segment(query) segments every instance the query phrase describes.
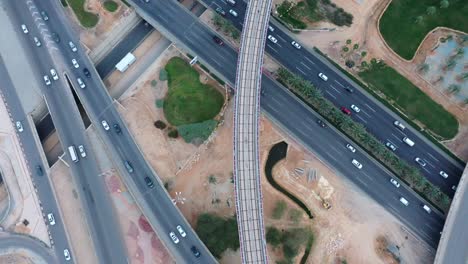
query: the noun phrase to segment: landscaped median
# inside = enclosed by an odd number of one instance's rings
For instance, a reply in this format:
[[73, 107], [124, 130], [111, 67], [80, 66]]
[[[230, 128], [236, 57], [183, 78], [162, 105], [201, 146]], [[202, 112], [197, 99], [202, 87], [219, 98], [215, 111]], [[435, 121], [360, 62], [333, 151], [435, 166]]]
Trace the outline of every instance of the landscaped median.
[[277, 80], [286, 86], [316, 111], [325, 118], [342, 132], [357, 143], [371, 155], [405, 182], [413, 189], [438, 208], [444, 212], [448, 211], [451, 201], [447, 195], [442, 192], [439, 188], [433, 185], [421, 174], [419, 170], [401, 159], [385, 147], [382, 143], [369, 133], [368, 133], [363, 125], [353, 121], [350, 117], [342, 113], [329, 101], [322, 95], [320, 91], [309, 82], [301, 77], [290, 72], [286, 68], [281, 68], [276, 72]]
[[87, 1], [83, 0], [67, 0], [67, 2], [70, 6], [77, 17], [80, 23], [83, 27], [90, 28], [94, 27], [98, 22], [99, 18], [96, 14], [89, 12], [84, 9], [85, 2]]

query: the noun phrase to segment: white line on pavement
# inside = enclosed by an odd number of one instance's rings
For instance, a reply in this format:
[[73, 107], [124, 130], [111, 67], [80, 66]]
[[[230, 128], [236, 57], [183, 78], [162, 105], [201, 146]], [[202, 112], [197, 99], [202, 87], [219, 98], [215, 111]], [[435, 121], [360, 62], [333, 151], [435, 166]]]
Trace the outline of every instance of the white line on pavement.
[[337, 92], [337, 93], [341, 94], [341, 92], [332, 85], [329, 86]]
[[284, 43], [285, 42], [287, 41], [281, 37], [282, 36], [277, 35], [277, 38], [281, 39]]
[[365, 102], [365, 106], [369, 108], [369, 109], [375, 113], [376, 111], [366, 103]]
[[397, 139], [397, 140], [401, 141], [401, 138], [397, 136], [392, 133], [391, 135]]
[[336, 99], [336, 96], [335, 96], [327, 90], [326, 89], [326, 93], [327, 93], [332, 97], [335, 99]]
[[431, 154], [429, 153], [427, 153], [432, 159], [438, 162], [441, 162]]
[[309, 70], [311, 70], [311, 68], [307, 66], [304, 62], [301, 61], [300, 63], [306, 68]]
[[308, 60], [311, 64], [315, 65], [315, 63], [307, 57], [304, 57], [304, 59]]
[[296, 66], [296, 69], [305, 75], [307, 74], [301, 70], [301, 69]]
[[344, 87], [344, 85], [336, 80], [334, 80], [336, 83], [343, 87]]
[[271, 48], [274, 52], [278, 53], [278, 51], [268, 44], [266, 45]]
[[363, 122], [367, 124], [367, 121], [362, 118], [361, 116], [357, 115], [357, 119], [358, 118], [363, 121]]

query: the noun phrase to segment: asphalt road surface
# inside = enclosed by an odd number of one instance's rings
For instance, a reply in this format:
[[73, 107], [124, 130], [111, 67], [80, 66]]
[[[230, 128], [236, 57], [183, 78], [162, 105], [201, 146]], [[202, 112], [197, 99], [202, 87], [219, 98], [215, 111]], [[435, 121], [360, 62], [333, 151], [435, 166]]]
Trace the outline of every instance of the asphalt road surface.
[[[418, 168], [429, 181], [437, 186], [452, 198], [455, 191], [451, 187], [457, 185], [461, 177], [465, 165], [454, 160], [412, 128], [391, 111], [366, 93], [347, 78], [329, 63], [325, 63], [317, 54], [304, 48], [298, 49], [291, 44], [294, 39], [284, 32], [283, 28], [275, 25], [270, 22], [270, 26], [274, 28], [273, 32], [269, 30], [268, 34], [277, 39], [277, 44], [267, 39], [265, 51], [290, 71], [299, 75], [319, 87], [325, 97], [333, 103], [338, 108], [343, 106], [352, 111], [352, 119], [364, 125], [367, 130], [383, 143], [390, 142], [397, 147], [395, 154]], [[221, 6], [228, 14], [224, 17], [233, 22], [234, 26], [241, 30], [247, 4], [243, 1], [238, 0], [235, 7], [230, 6], [223, 0], [201, 0], [207, 5], [214, 9]], [[406, 128], [403, 132], [396, 128], [392, 123], [397, 120], [405, 124]], [[416, 143], [413, 147], [408, 146], [402, 140], [405, 136], [411, 139]], [[415, 162], [416, 157], [424, 159], [427, 164], [424, 168]], [[317, 75], [321, 72], [328, 76], [328, 81], [324, 81]], [[237, 18], [228, 13], [229, 9], [234, 9], [238, 14]], [[357, 113], [350, 109], [353, 104], [362, 110]], [[440, 171], [444, 171], [450, 176], [446, 179], [440, 176]], [[351, 87], [354, 91], [353, 93], [347, 92], [346, 87]]]
[[[11, 3], [11, 14], [17, 22], [18, 33], [24, 44], [24, 48], [35, 63], [38, 82], [42, 84], [42, 91], [58, 133], [62, 147], [66, 152], [68, 146], [73, 146], [83, 145], [87, 153], [87, 157], [76, 163], [71, 161], [67, 152], [65, 159], [69, 165], [77, 185], [77, 191], [82, 203], [98, 258], [100, 263], [127, 263], [127, 257], [119, 225], [117, 224], [111, 201], [107, 193], [103, 177], [99, 177], [99, 172], [95, 159], [85, 135], [84, 126], [71, 92], [66, 81], [67, 74], [76, 86], [76, 71], [70, 66], [71, 58], [73, 53], [68, 46], [69, 38], [60, 32], [61, 22], [57, 20], [57, 9], [59, 9], [60, 2], [39, 1], [35, 2], [16, 1]], [[51, 191], [47, 192], [40, 190], [42, 203], [50, 204], [54, 199]], [[39, 10], [47, 10], [50, 20], [46, 22], [40, 18]], [[34, 147], [31, 136], [24, 144], [25, 150], [29, 154], [28, 148]], [[50, 68], [55, 68], [59, 77], [57, 81], [52, 80], [50, 72]], [[42, 46], [36, 47], [33, 40], [33, 36], [37, 36], [42, 42]], [[51, 85], [46, 85], [43, 79], [43, 74], [48, 74], [51, 80]], [[29, 34], [23, 34], [20, 24], [26, 24], [29, 30]], [[57, 44], [52, 37], [52, 32], [56, 33], [61, 40]], [[63, 248], [66, 242], [56, 243], [57, 249]], [[52, 234], [54, 238], [54, 226]]]
[[[347, 150], [345, 146], [348, 142], [334, 128], [322, 128], [316, 124], [318, 116], [280, 85], [264, 75], [262, 81], [262, 89], [266, 92], [261, 101], [261, 105], [269, 117], [277, 121], [292, 135], [312, 151], [318, 154], [339, 172], [352, 181], [409, 227], [411, 231], [435, 248], [438, 242], [443, 225], [443, 217], [433, 212], [429, 214], [422, 209], [423, 202], [414, 193], [403, 186], [397, 188], [389, 182], [391, 175], [359, 149], [354, 153]], [[198, 21], [196, 17], [189, 13], [175, 1], [154, 0], [149, 3], [134, 1], [144, 19], [152, 24], [162, 33], [177, 44], [189, 49], [205, 63], [215, 69], [227, 79], [230, 83], [234, 83], [237, 63], [237, 53], [230, 45], [219, 46], [212, 39], [215, 33]], [[350, 163], [354, 159], [358, 160], [364, 166], [360, 171]], [[399, 197], [404, 197], [409, 201], [409, 205], [405, 206], [399, 202]]]
[[[30, 259], [35, 260], [44, 261], [49, 264], [56, 263], [60, 263], [55, 256], [51, 250], [47, 249], [43, 243], [33, 238], [22, 235], [9, 233], [8, 234], [0, 234], [0, 249], [2, 249], [2, 255], [6, 253], [11, 253], [18, 252], [20, 249], [22, 254], [30, 252], [36, 256]], [[12, 263], [11, 261], [7, 263]], [[40, 257], [41, 259], [36, 258]]]

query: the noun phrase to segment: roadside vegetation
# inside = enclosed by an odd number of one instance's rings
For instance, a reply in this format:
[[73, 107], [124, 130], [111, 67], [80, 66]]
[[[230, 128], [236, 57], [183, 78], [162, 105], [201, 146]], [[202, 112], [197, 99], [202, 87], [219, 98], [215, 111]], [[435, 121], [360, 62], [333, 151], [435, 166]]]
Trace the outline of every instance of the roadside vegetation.
[[417, 49], [423, 39], [430, 31], [439, 26], [446, 27], [468, 33], [468, 25], [467, 21], [468, 7], [468, 1], [464, 0], [421, 0], [417, 1], [399, 0], [393, 0], [381, 18], [379, 23], [380, 31], [385, 40], [392, 49], [403, 58], [409, 60], [414, 56]]
[[306, 260], [309, 254], [311, 247], [313, 243], [313, 234], [309, 229], [305, 228], [291, 228], [284, 230], [280, 230], [272, 226], [267, 228], [266, 233], [266, 239], [269, 244], [275, 249], [281, 249], [284, 255], [284, 259], [277, 262], [283, 264], [295, 263], [294, 258], [299, 254], [299, 250], [304, 246], [306, 251], [302, 260]]
[[98, 23], [99, 19], [99, 18], [96, 14], [89, 12], [84, 9], [85, 1], [86, 0], [67, 0], [67, 2], [70, 6], [78, 19], [81, 25], [86, 28], [92, 28]]
[[458, 132], [459, 123], [455, 117], [409, 81], [395, 70], [387, 65], [382, 61], [371, 60], [371, 63], [357, 74], [368, 84], [369, 88], [373, 89], [381, 93], [386, 97], [387, 101], [393, 102], [393, 104], [412, 120], [416, 121], [424, 126], [424, 128], [429, 130], [437, 137], [441, 140], [446, 140], [455, 137]]
[[186, 62], [182, 58], [174, 57], [165, 66], [165, 74], [160, 73], [160, 80], [167, 76], [168, 84], [168, 92], [166, 97], [163, 102], [164, 113], [167, 120], [170, 124], [177, 127], [178, 132], [184, 139], [188, 143], [202, 142], [207, 139], [218, 123], [214, 119], [219, 112], [224, 102], [223, 95], [213, 87], [201, 83], [199, 79], [199, 73]]
[[212, 20], [214, 25], [216, 26], [218, 31], [220, 30], [221, 31], [225, 34], [231, 36], [234, 40], [238, 40], [240, 37], [240, 33], [239, 31], [231, 22], [220, 15], [216, 13], [214, 13]]
[[208, 213], [204, 213], [198, 217], [196, 226], [195, 230], [197, 234], [213, 255], [217, 258], [221, 258], [222, 253], [228, 249], [235, 251], [240, 248], [237, 221], [235, 217], [226, 218], [222, 218], [213, 214]]
[[104, 7], [107, 11], [111, 12], [115, 12], [118, 8], [119, 7], [118, 5], [115, 1], [111, 0], [106, 0], [103, 5], [104, 5]]
[[416, 167], [410, 165], [385, 147], [382, 143], [369, 133], [368, 133], [363, 125], [353, 121], [350, 117], [344, 114], [321, 94], [321, 92], [308, 81], [290, 72], [284, 68], [280, 68], [277, 72], [277, 80], [282, 83], [291, 90], [316, 111], [336, 127], [364, 149], [372, 156], [405, 182], [412, 188], [435, 206], [447, 213], [451, 201], [448, 196], [441, 191], [438, 187], [431, 184], [420, 172]]

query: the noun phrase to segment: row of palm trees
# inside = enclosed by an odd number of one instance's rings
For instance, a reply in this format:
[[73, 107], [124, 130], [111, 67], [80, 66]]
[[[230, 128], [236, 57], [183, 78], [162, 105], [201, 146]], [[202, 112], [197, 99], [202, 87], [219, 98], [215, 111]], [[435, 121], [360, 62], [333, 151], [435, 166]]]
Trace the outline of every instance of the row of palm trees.
[[308, 81], [297, 75], [290, 72], [281, 66], [276, 73], [277, 79], [298, 95], [318, 112], [322, 116], [361, 146], [371, 155], [382, 163], [402, 180], [432, 203], [444, 211], [447, 211], [451, 202], [448, 196], [441, 191], [438, 187], [433, 185], [422, 175], [418, 169], [398, 157], [381, 142], [368, 132], [362, 124], [353, 121], [349, 116], [345, 115], [328, 100], [323, 96], [321, 92]]

